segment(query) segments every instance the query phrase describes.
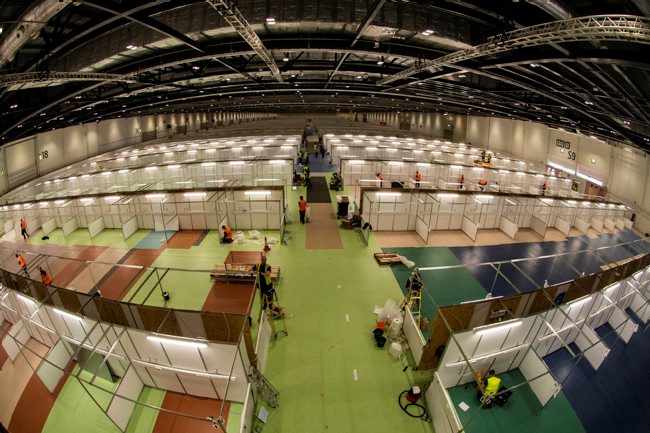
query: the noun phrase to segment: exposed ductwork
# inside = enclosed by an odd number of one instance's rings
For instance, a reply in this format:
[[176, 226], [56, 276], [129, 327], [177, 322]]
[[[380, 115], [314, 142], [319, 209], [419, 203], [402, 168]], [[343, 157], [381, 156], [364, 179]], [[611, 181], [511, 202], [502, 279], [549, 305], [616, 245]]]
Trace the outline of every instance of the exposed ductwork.
[[7, 33], [0, 47], [0, 69], [8, 62], [12, 61], [17, 51], [29, 41], [38, 37], [42, 28], [47, 24], [46, 23], [74, 0], [45, 0], [36, 3], [25, 12], [20, 18], [18, 23], [11, 27]]
[[563, 4], [559, 1], [555, 0], [525, 0], [530, 4], [534, 5], [548, 13], [550, 15], [559, 20], [563, 20], [573, 18], [574, 14]]

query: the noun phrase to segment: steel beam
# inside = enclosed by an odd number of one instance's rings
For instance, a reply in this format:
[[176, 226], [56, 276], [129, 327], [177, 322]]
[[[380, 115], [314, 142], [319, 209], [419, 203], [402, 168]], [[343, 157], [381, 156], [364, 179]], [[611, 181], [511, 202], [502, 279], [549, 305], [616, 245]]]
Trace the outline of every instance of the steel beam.
[[253, 30], [248, 22], [231, 0], [207, 0], [205, 1], [218, 12], [253, 49], [258, 56], [264, 61], [269, 68], [272, 74], [279, 83], [284, 81], [281, 73], [270, 51], [266, 48], [261, 40]]
[[452, 65], [469, 60], [506, 53], [516, 49], [569, 42], [621, 41], [645, 44], [650, 44], [650, 19], [641, 17], [614, 15], [599, 15], [553, 22], [529, 27], [508, 32], [488, 39], [486, 43], [465, 50], [461, 50], [433, 60], [425, 60], [421, 64], [404, 70], [380, 80], [378, 84], [382, 85], [406, 78], [423, 71], [437, 72], [441, 71], [443, 67]]

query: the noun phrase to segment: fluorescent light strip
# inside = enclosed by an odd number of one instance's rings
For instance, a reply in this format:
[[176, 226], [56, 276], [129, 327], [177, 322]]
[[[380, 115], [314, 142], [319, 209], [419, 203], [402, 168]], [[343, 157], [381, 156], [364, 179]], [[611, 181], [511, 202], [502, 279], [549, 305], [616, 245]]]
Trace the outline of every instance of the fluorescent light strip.
[[474, 328], [474, 332], [478, 335], [483, 335], [497, 332], [502, 330], [506, 330], [512, 328], [520, 326], [523, 322], [520, 320], [516, 320], [518, 321], [505, 322]]
[[524, 349], [530, 345], [530, 343], [526, 343], [521, 345], [495, 352], [490, 353], [476, 357], [467, 359], [467, 361], [459, 361], [445, 364], [447, 367], [451, 367], [463, 365], [467, 363], [474, 363], [486, 359], [497, 356], [502, 355], [509, 353], [518, 351]]
[[478, 199], [491, 199], [495, 197], [493, 195], [477, 194], [475, 197]]
[[285, 163], [285, 160], [272, 160], [271, 159], [270, 164], [276, 165], [280, 165]]
[[401, 196], [402, 194], [398, 192], [376, 192], [375, 194], [376, 196], [395, 197]]
[[436, 195], [440, 198], [455, 198], [460, 196], [458, 194], [450, 193], [439, 193]]
[[58, 314], [65, 317], [72, 319], [76, 321], [81, 322], [83, 321], [83, 318], [59, 309], [55, 308], [52, 309]]
[[180, 165], [176, 164], [172, 165], [168, 165], [167, 168], [170, 169], [176, 169], [180, 168]]
[[244, 163], [244, 161], [230, 161], [229, 164], [232, 165], [243, 165]]
[[163, 344], [168, 344], [186, 347], [191, 347], [199, 349], [204, 349], [208, 347], [206, 343], [191, 341], [187, 340], [173, 339], [155, 336], [147, 336], [147, 340], [158, 343]]
[[16, 294], [18, 295], [16, 296], [25, 302], [32, 305], [32, 306], [36, 306], [36, 302], [30, 298], [25, 296], [21, 294]]
[[272, 194], [271, 193], [271, 191], [245, 191], [244, 194], [249, 196], [264, 195], [264, 196]]
[[506, 197], [505, 201], [513, 205], [517, 205], [517, 203], [507, 198]]
[[589, 296], [583, 299], [579, 299], [574, 301], [569, 302], [567, 305], [572, 308], [573, 307], [584, 304], [592, 299], [592, 295]]
[[144, 196], [147, 198], [152, 199], [160, 198], [159, 199], [165, 198], [164, 197], [167, 195], [163, 194], [148, 194]]
[[575, 170], [572, 170], [559, 164], [554, 163], [549, 161], [549, 162], [546, 164], [552, 167], [560, 170], [570, 174], [575, 174]]
[[186, 197], [203, 197], [207, 196], [207, 193], [205, 192], [188, 192], [183, 194]]
[[603, 182], [597, 179], [577, 171], [576, 175], [581, 178], [591, 182], [599, 186], [603, 186]]

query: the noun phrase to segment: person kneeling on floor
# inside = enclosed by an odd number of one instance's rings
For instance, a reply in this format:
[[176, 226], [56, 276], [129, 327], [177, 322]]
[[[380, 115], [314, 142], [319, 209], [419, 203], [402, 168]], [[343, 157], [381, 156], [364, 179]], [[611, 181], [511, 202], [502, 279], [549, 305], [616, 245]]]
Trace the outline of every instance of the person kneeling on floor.
[[223, 234], [222, 243], [232, 243], [233, 241], [233, 236], [232, 229], [228, 226], [223, 225], [225, 226], [222, 226]]

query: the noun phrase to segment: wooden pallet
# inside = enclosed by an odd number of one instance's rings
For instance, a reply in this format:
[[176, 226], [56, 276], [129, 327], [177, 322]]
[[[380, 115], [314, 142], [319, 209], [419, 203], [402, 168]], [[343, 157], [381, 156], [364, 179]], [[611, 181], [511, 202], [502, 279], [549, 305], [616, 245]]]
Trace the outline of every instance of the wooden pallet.
[[389, 252], [385, 253], [375, 253], [374, 256], [379, 265], [388, 265], [396, 263], [401, 263], [398, 253], [394, 252]]
[[[213, 268], [210, 274], [212, 279], [223, 281], [252, 281], [254, 282], [257, 276], [257, 272], [253, 270], [254, 264], [216, 264]], [[280, 268], [276, 267], [272, 267], [271, 274], [272, 281], [276, 283], [279, 278], [280, 274]]]

